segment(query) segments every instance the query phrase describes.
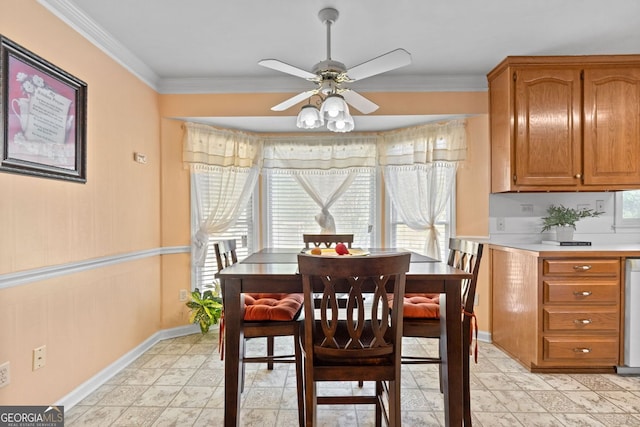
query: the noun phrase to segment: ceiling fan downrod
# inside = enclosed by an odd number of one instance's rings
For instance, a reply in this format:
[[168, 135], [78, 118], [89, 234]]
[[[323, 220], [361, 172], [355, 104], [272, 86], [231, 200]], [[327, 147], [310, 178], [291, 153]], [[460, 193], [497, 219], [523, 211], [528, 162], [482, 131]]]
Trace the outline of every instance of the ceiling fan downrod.
[[338, 19], [339, 13], [336, 9], [332, 8], [326, 8], [321, 10], [318, 14], [319, 19], [326, 25], [327, 29], [326, 33], [327, 55], [327, 61], [331, 61], [331, 26]]

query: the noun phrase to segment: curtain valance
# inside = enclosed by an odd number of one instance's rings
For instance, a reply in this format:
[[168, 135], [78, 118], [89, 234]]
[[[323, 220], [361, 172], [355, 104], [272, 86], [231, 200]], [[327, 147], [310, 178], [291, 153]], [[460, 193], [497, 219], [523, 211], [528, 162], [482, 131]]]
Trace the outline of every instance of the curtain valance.
[[424, 164], [440, 161], [456, 162], [466, 159], [466, 121], [454, 120], [443, 123], [437, 123], [384, 132], [341, 135], [266, 136], [252, 133], [216, 128], [205, 124], [185, 123], [186, 130], [184, 139], [183, 158], [186, 167], [192, 164], [247, 168], [256, 167], [265, 172], [310, 173], [343, 170], [348, 173], [359, 169], [370, 170], [378, 166]]
[[430, 124], [381, 133], [379, 137], [378, 158], [380, 166], [395, 165], [425, 164], [438, 161], [463, 161], [466, 157], [466, 122], [462, 120], [455, 120], [451, 122]]
[[243, 168], [260, 167], [262, 158], [263, 139], [254, 134], [232, 130], [220, 129], [207, 125], [192, 123], [185, 123], [186, 130], [183, 143], [183, 161], [186, 168], [193, 164], [198, 164], [227, 167], [232, 166]]
[[319, 136], [275, 137], [265, 138], [263, 156], [263, 170], [275, 169], [298, 170], [308, 170], [313, 169], [317, 171], [336, 169], [363, 168], [375, 168], [377, 153], [377, 136], [350, 136], [338, 138], [330, 136]]

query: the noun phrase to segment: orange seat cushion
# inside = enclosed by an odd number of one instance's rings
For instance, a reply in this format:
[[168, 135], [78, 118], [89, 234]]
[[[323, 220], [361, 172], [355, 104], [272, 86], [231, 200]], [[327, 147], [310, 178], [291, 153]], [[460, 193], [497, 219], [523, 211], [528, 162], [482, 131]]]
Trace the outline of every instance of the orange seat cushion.
[[[405, 294], [403, 301], [403, 317], [408, 318], [439, 318], [440, 312], [440, 303], [439, 305], [440, 294], [428, 294], [416, 293], [414, 294]], [[390, 309], [392, 308], [393, 302], [393, 297], [391, 294], [388, 300]]]
[[305, 296], [301, 293], [288, 294], [284, 293], [277, 294], [271, 293], [252, 293], [244, 295], [245, 309], [244, 321], [288, 321], [295, 320], [298, 316]]

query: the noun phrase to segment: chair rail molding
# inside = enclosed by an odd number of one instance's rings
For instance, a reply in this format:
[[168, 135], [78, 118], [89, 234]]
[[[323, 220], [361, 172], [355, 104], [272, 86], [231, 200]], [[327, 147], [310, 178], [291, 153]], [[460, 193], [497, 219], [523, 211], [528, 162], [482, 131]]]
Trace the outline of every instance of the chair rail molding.
[[80, 272], [144, 258], [170, 254], [185, 253], [189, 253], [191, 250], [190, 246], [174, 246], [170, 247], [162, 247], [90, 259], [58, 265], [39, 268], [4, 274], [0, 274], [0, 290], [11, 287], [23, 285], [56, 277]]

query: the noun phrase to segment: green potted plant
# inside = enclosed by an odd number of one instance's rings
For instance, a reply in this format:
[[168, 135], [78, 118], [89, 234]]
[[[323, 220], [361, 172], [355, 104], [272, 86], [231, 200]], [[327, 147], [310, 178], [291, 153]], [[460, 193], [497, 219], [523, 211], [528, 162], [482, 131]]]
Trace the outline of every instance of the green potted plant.
[[577, 209], [565, 207], [562, 205], [557, 206], [552, 204], [547, 210], [547, 216], [542, 218], [543, 224], [542, 232], [548, 231], [555, 227], [557, 239], [561, 241], [572, 240], [576, 222], [583, 218], [592, 217], [596, 217], [602, 214], [604, 212], [598, 212], [592, 209], [585, 208]]
[[190, 308], [191, 312], [190, 317], [190, 322], [194, 324], [199, 324], [202, 334], [206, 334], [211, 326], [216, 324], [219, 322], [223, 309], [222, 298], [214, 290], [210, 289], [203, 290], [202, 293], [197, 287], [191, 294], [191, 300], [186, 302], [186, 306]]

